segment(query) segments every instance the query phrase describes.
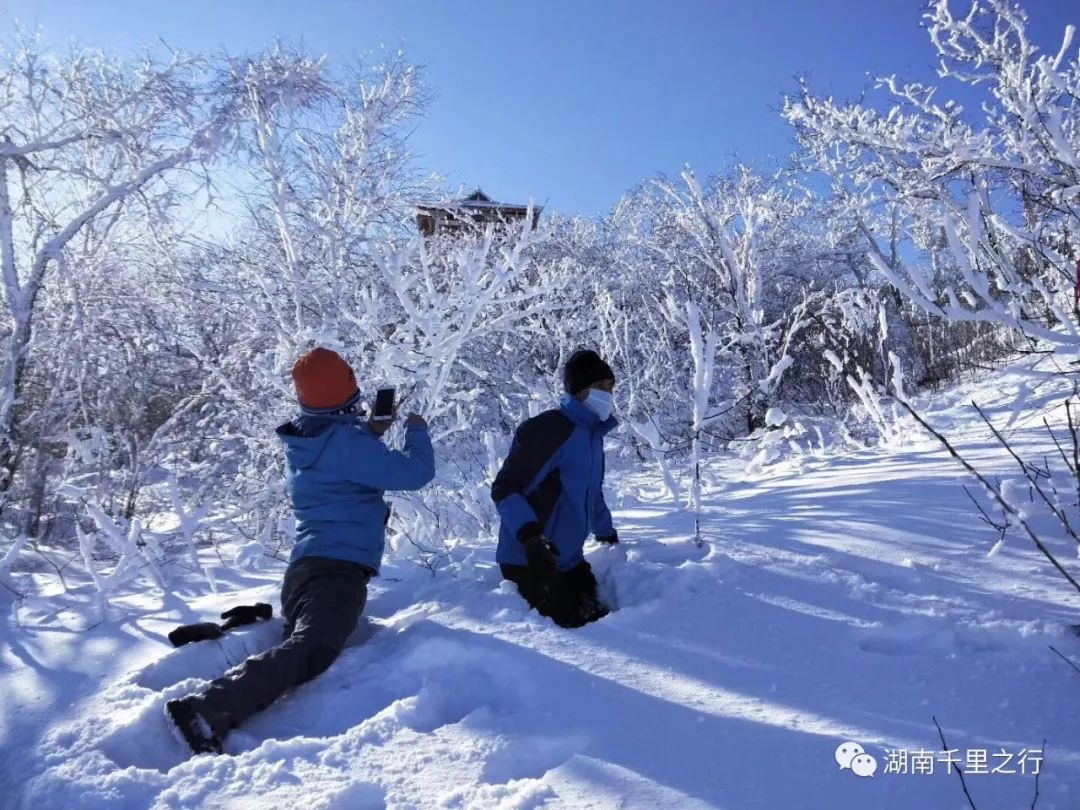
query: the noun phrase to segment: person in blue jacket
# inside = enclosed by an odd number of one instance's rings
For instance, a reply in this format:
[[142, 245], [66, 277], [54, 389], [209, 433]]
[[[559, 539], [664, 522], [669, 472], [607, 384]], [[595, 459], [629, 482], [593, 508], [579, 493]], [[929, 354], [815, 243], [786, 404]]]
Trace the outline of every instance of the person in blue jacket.
[[515, 583], [528, 604], [563, 627], [577, 627], [605, 616], [609, 610], [598, 600], [596, 579], [582, 553], [585, 540], [591, 532], [599, 542], [613, 544], [619, 541], [602, 491], [605, 463], [602, 439], [619, 424], [612, 415], [614, 375], [609, 365], [592, 350], [580, 350], [565, 363], [563, 379], [566, 392], [558, 406], [524, 422], [517, 430], [510, 450], [490, 489], [501, 519], [496, 559], [505, 578]]
[[220, 753], [226, 733], [277, 699], [284, 692], [323, 673], [339, 655], [365, 607], [368, 580], [378, 573], [383, 553], [389, 509], [383, 498], [385, 490], [418, 490], [434, 477], [434, 456], [426, 421], [414, 413], [407, 418], [404, 448], [399, 451], [386, 448], [381, 437], [393, 421], [363, 421], [354, 371], [337, 353], [316, 347], [298, 360], [291, 370], [300, 405], [300, 417], [277, 428], [277, 435], [284, 444], [288, 482], [296, 523], [296, 540], [283, 583], [281, 601], [286, 639], [278, 646], [250, 658], [210, 684], [204, 692], [166, 703], [166, 716], [195, 753]]

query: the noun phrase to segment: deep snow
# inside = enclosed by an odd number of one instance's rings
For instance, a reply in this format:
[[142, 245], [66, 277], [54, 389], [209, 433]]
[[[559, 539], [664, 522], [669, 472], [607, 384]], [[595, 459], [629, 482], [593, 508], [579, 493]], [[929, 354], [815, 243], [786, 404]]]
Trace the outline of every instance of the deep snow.
[[[0, 628], [0, 804], [26, 808], [131, 807], [414, 807], [931, 808], [967, 808], [959, 780], [939, 763], [933, 775], [885, 774], [885, 749], [940, 749], [931, 716], [937, 716], [953, 749], [1044, 749], [1038, 808], [1080, 808], [1080, 675], [1047, 649], [1050, 643], [1080, 663], [1080, 643], [1067, 628], [1080, 619], [1077, 597], [1024, 537], [1012, 534], [993, 556], [994, 532], [977, 521], [961, 485], [969, 480], [938, 446], [912, 428], [901, 446], [830, 453], [774, 448], [763, 458], [726, 457], [707, 464], [705, 552], [688, 542], [693, 516], [671, 504], [654, 469], [620, 473], [611, 499], [622, 544], [614, 548], [590, 547], [589, 558], [616, 613], [582, 630], [562, 630], [533, 614], [493, 567], [494, 541], [478, 545], [438, 577], [406, 562], [391, 563], [373, 586], [366, 620], [336, 665], [231, 735], [226, 756], [187, 758], [164, 724], [162, 705], [278, 638], [278, 620], [173, 652], [164, 634], [178, 623], [212, 618], [225, 606], [276, 599], [283, 566], [273, 561], [253, 572], [218, 569], [220, 595], [191, 584], [166, 599], [150, 588], [119, 600], [116, 621], [99, 624], [87, 589], [23, 603]], [[1009, 371], [924, 402], [925, 412], [973, 458], [991, 470], [1011, 473], [1010, 462], [976, 423], [966, 401], [975, 395], [1001, 423], [1010, 417], [1022, 376]], [[968, 775], [968, 784], [979, 809], [1031, 807], [1033, 775]], [[1022, 445], [1039, 446], [1042, 415], [1064, 395], [1046, 387], [1015, 418], [1012, 435]], [[837, 745], [858, 741], [880, 764], [874, 778], [859, 778], [834, 762]], [[1053, 546], [1076, 571], [1076, 549], [1061, 541]]]

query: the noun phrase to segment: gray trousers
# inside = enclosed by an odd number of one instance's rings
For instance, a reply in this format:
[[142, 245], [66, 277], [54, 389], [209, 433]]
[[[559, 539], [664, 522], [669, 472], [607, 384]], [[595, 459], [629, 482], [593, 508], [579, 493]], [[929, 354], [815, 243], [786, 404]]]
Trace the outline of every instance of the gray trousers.
[[285, 576], [281, 593], [282, 611], [286, 621], [284, 643], [250, 658], [213, 681], [203, 694], [188, 698], [195, 709], [220, 737], [256, 713], [266, 708], [288, 690], [321, 674], [336, 660], [357, 624], [366, 602], [367, 585], [372, 573], [367, 567], [356, 563], [320, 557], [303, 557], [289, 565]]

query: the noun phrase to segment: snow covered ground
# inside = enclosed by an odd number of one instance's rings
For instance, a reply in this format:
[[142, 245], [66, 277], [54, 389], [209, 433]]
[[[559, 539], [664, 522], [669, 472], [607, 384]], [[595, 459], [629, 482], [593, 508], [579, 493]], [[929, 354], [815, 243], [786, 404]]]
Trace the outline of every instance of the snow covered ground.
[[[708, 465], [705, 554], [688, 541], [693, 519], [667, 500], [653, 470], [622, 474], [611, 499], [623, 544], [614, 548], [590, 547], [589, 556], [617, 612], [582, 630], [561, 630], [531, 612], [492, 566], [494, 543], [478, 547], [451, 573], [431, 574], [407, 563], [389, 564], [372, 588], [367, 621], [334, 667], [231, 735], [226, 756], [189, 758], [165, 727], [161, 706], [279, 637], [278, 620], [173, 652], [164, 636], [176, 624], [210, 618], [232, 604], [277, 600], [280, 565], [249, 573], [219, 570], [220, 595], [192, 586], [165, 600], [151, 591], [121, 599], [116, 622], [99, 623], [86, 590], [23, 604], [0, 628], [0, 805], [40, 809], [94, 807], [364, 808], [701, 807], [740, 808], [965, 808], [960, 780], [935, 753], [941, 747], [933, 715], [962, 761], [986, 750], [989, 768], [1020, 770], [1019, 752], [1043, 749], [1038, 808], [1080, 807], [1080, 676], [1047, 648], [1049, 644], [1080, 661], [1080, 643], [1067, 628], [1080, 620], [1076, 594], [1019, 534], [989, 557], [995, 533], [975, 520], [959, 468], [932, 442], [912, 431], [902, 448], [784, 455], [770, 466], [727, 457]], [[966, 403], [974, 394], [1001, 423], [1010, 416], [1021, 377], [1011, 372], [950, 391], [924, 406], [934, 422], [986, 468], [1008, 473], [1010, 461], [976, 424]], [[979, 810], [1032, 806], [1035, 756], [1029, 753], [1024, 773], [968, 774], [968, 785]], [[1042, 442], [1040, 419], [1062, 393], [1045, 389], [1011, 425], [1020, 445]], [[879, 764], [872, 779], [839, 767], [833, 753], [847, 741], [858, 742]], [[889, 750], [909, 752], [909, 767], [932, 760], [934, 773], [885, 773]], [[1054, 546], [1075, 569], [1076, 548]]]

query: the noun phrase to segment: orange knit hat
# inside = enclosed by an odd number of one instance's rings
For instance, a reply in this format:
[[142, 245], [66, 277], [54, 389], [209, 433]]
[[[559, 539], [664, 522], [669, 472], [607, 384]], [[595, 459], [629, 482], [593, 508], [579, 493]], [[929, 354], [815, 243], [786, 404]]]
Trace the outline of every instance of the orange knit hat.
[[302, 407], [310, 411], [330, 412], [348, 407], [359, 399], [359, 393], [354, 372], [347, 362], [334, 351], [317, 346], [299, 358], [293, 366], [292, 375], [298, 399]]

